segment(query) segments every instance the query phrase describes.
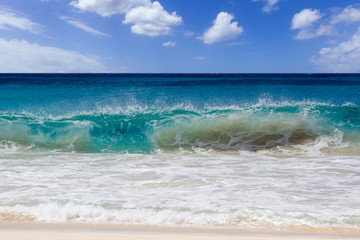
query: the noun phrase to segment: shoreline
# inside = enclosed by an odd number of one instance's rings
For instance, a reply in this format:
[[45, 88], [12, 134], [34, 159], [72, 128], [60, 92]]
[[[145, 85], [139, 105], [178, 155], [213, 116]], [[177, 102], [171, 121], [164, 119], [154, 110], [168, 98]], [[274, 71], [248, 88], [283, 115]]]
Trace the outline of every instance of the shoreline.
[[285, 228], [280, 230], [261, 228], [247, 229], [214, 227], [210, 228], [192, 227], [169, 227], [146, 225], [130, 225], [108, 224], [72, 223], [28, 223], [0, 222], [0, 239], [49, 239], [47, 238], [63, 240], [74, 239], [80, 240], [95, 239], [103, 240], [122, 239], [136, 239], [140, 240], [153, 239], [165, 240], [186, 239], [203, 240], [238, 239], [252, 239], [256, 240], [269, 239], [313, 239], [360, 239], [360, 229], [354, 228], [342, 229], [347, 231], [336, 232], [337, 228], [319, 228], [306, 231], [302, 228], [294, 226]]
[[243, 240], [286, 240], [284, 239], [300, 240], [304, 239], [309, 240], [320, 240], [318, 239], [329, 240], [333, 239], [342, 240], [359, 240], [360, 236], [344, 236], [322, 235], [308, 235], [286, 234], [242, 233], [244, 234], [220, 234], [180, 232], [137, 232], [115, 231], [86, 230], [52, 229], [23, 229], [0, 229], [0, 239], [23, 240], [30, 240], [34, 239], [39, 240], [68, 240], [72, 239], [81, 240], [154, 240], [152, 239], [161, 240], [236, 240], [234, 239]]

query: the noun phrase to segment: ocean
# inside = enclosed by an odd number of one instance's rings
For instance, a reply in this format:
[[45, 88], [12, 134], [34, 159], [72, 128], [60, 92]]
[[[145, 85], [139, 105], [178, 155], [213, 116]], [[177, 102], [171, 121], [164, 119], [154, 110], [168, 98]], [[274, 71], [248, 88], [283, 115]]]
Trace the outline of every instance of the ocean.
[[275, 232], [301, 229], [305, 232], [360, 233], [360, 74], [0, 74], [0, 222], [71, 223], [135, 225], [233, 229], [267, 229]]

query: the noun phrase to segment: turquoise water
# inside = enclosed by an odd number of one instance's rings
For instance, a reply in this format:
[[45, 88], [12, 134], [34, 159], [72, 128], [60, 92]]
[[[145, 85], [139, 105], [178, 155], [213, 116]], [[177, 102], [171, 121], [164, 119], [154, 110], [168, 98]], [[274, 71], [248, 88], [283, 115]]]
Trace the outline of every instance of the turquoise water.
[[358, 153], [358, 144], [360, 140], [360, 75], [165, 75], [36, 75], [0, 75], [0, 94], [1, 98], [0, 121], [0, 140], [3, 146], [15, 146], [24, 151], [72, 151], [86, 153], [116, 152], [121, 153], [152, 153], [160, 151], [171, 152], [181, 149], [201, 148], [216, 150], [257, 150], [281, 146], [289, 146], [314, 142], [324, 137], [334, 139], [329, 147], [352, 147], [351, 154]]
[[297, 230], [314, 233], [360, 234], [360, 75], [346, 74], [114, 74], [0, 74], [0, 221], [58, 223], [68, 222], [106, 224], [144, 225], [244, 229], [266, 229], [272, 231]]
[[62, 115], [49, 115], [43, 112], [37, 113], [21, 113], [5, 112], [0, 115], [0, 139], [3, 147], [16, 147], [22, 151], [73, 151], [81, 153], [99, 153], [103, 152], [122, 153], [139, 153], [174, 152], [185, 149], [201, 148], [205, 150], [237, 151], [246, 150], [254, 151], [284, 146], [308, 145], [327, 137], [327, 148], [335, 148], [339, 149], [351, 146], [353, 154], [359, 155], [358, 149], [360, 141], [360, 108], [354, 105], [335, 106], [326, 104], [306, 103], [298, 103], [291, 105], [261, 105], [257, 106], [198, 109], [191, 107], [183, 108], [177, 107], [165, 109], [153, 109], [107, 110], [100, 112], [69, 113]]

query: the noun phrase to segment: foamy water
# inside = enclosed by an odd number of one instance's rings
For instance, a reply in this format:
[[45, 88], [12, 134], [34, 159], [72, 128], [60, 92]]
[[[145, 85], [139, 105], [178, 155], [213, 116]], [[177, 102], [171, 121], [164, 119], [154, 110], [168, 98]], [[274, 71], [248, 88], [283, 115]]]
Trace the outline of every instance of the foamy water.
[[1, 190], [0, 199], [0, 215], [4, 220], [11, 215], [23, 216], [17, 220], [31, 219], [32, 221], [54, 223], [71, 222], [156, 225], [163, 226], [173, 226], [251, 228], [270, 226], [275, 229], [288, 225], [296, 226], [327, 227], [335, 226], [360, 228], [360, 157], [319, 157], [315, 158], [301, 157], [279, 158], [260, 156], [209, 154], [157, 154], [151, 155], [103, 154], [23, 153], [1, 155], [0, 173]]

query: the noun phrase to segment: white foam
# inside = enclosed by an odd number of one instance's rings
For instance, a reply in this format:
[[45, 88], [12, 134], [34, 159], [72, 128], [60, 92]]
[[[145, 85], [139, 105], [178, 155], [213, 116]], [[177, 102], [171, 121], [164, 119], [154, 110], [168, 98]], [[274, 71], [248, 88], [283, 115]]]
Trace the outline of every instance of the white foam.
[[0, 185], [1, 189], [0, 200], [0, 214], [17, 213], [34, 217], [38, 222], [72, 222], [139, 224], [182, 226], [209, 226], [248, 227], [265, 225], [280, 226], [286, 224], [306, 224], [311, 226], [348, 225], [360, 227], [360, 191], [358, 177], [360, 173], [360, 157], [303, 157], [279, 158], [254, 154], [227, 155], [203, 153], [200, 149], [198, 154], [191, 153], [141, 155], [121, 154], [30, 153], [15, 153], [0, 157]]

